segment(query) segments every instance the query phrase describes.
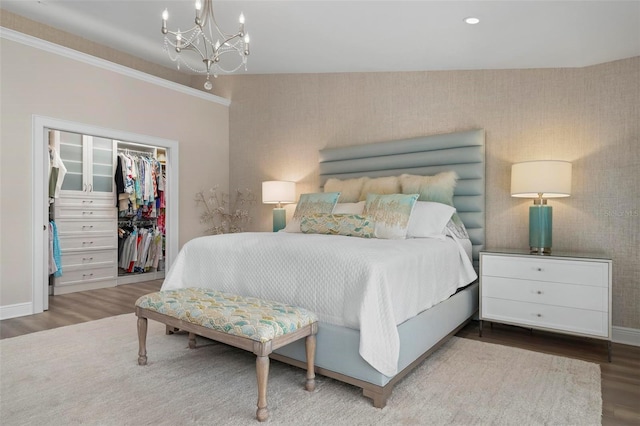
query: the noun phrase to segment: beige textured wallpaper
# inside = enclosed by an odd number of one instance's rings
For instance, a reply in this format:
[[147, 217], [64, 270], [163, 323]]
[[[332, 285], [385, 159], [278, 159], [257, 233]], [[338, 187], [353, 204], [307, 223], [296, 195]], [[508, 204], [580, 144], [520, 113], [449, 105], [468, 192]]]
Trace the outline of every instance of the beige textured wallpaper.
[[[528, 244], [528, 207], [531, 201], [509, 197], [510, 167], [513, 162], [542, 159], [567, 160], [573, 163], [572, 197], [549, 201], [554, 209], [554, 249], [601, 253], [613, 258], [613, 325], [640, 329], [640, 57], [578, 69], [553, 69], [287, 75], [242, 75], [221, 77], [216, 80], [216, 93], [232, 100], [230, 111], [230, 188], [251, 188], [259, 194], [261, 181], [273, 179], [297, 181], [297, 194], [318, 190], [318, 149], [361, 144], [478, 128], [486, 130], [487, 214], [487, 247], [526, 248]], [[271, 206], [257, 205], [254, 209], [253, 230], [269, 230], [271, 226]]]

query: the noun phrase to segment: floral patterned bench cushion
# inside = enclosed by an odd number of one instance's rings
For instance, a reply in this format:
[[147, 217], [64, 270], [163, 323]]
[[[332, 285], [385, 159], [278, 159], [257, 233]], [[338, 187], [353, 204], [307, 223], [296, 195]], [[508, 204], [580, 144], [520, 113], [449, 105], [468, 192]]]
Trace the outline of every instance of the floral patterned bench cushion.
[[248, 338], [260, 342], [266, 342], [317, 321], [316, 314], [305, 309], [272, 301], [268, 301], [250, 297], [245, 297], [208, 289], [198, 288], [186, 288], [182, 289], [155, 292], [140, 297], [136, 302], [136, 306], [156, 312], [194, 324], [229, 334]]

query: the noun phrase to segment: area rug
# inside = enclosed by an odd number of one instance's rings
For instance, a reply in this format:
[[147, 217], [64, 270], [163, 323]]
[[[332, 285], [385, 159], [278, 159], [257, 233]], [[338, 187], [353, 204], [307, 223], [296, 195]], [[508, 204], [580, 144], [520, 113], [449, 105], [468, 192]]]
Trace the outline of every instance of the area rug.
[[[203, 345], [189, 351], [186, 334], [165, 335], [163, 325], [150, 320], [147, 345], [149, 366], [137, 366], [137, 341], [136, 318], [132, 313], [119, 316], [12, 338], [0, 340], [0, 418], [3, 426], [24, 425], [254, 425], [257, 398], [254, 355], [214, 342], [200, 340]], [[268, 386], [269, 424], [308, 425], [491, 425], [591, 425], [600, 424], [602, 403], [599, 365], [587, 362], [454, 337], [396, 386], [385, 409], [375, 409], [358, 388], [318, 375], [316, 390], [311, 393], [304, 390], [304, 371], [278, 362], [271, 362]]]

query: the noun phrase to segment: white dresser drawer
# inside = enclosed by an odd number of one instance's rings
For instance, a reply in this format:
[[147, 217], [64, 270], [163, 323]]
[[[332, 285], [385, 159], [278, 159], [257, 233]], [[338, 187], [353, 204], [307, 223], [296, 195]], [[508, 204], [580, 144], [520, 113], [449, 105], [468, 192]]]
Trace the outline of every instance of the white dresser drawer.
[[117, 219], [117, 209], [114, 207], [98, 207], [66, 206], [55, 207], [54, 214], [55, 219], [62, 219], [66, 218], [73, 219]]
[[60, 219], [55, 221], [59, 235], [67, 234], [80, 233], [84, 234], [89, 233], [115, 233], [117, 229], [117, 220], [113, 219], [88, 219], [84, 220], [74, 219]]
[[547, 305], [486, 297], [482, 297], [482, 308], [481, 319], [486, 320], [493, 320], [501, 322], [547, 329], [555, 331], [564, 331], [598, 337], [609, 338], [608, 313], [604, 312]]
[[79, 253], [75, 252], [62, 254], [61, 259], [63, 268], [63, 272], [83, 268], [114, 266], [117, 262], [117, 251], [112, 249], [108, 250], [96, 250]]
[[482, 297], [486, 297], [566, 307], [599, 311], [608, 312], [608, 289], [603, 287], [525, 280], [488, 276], [483, 276], [482, 291]]
[[85, 196], [64, 195], [59, 198], [55, 199], [54, 207], [70, 206], [81, 207], [85, 208], [90, 207], [115, 207], [115, 197], [114, 195], [98, 197], [100, 196], [90, 195], [89, 194]]
[[117, 236], [115, 233], [112, 235], [99, 235], [93, 236], [88, 234], [76, 236], [70, 235], [60, 236], [59, 238], [61, 251], [64, 253], [67, 252], [94, 250], [117, 249]]
[[481, 265], [481, 275], [529, 280], [577, 284], [604, 287], [608, 287], [609, 270], [607, 262], [568, 260], [559, 260], [540, 257], [523, 257], [492, 255], [483, 255]]
[[84, 268], [75, 270], [65, 271], [64, 266], [62, 276], [55, 278], [54, 286], [66, 285], [70, 285], [82, 283], [88, 283], [97, 281], [117, 278], [117, 266], [112, 266], [88, 268]]

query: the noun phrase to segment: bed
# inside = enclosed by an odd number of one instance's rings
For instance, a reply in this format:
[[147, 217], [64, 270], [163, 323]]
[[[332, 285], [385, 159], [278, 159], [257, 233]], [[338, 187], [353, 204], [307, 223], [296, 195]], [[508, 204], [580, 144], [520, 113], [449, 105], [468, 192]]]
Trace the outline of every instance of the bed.
[[[319, 317], [315, 372], [362, 388], [365, 396], [371, 398], [375, 407], [384, 407], [395, 384], [470, 320], [478, 309], [478, 286], [471, 259], [476, 263], [484, 241], [485, 172], [484, 167], [484, 130], [472, 130], [396, 141], [321, 150], [319, 167], [321, 184], [331, 179], [377, 178], [405, 174], [429, 176], [452, 170], [459, 176], [452, 201], [470, 239], [462, 242], [456, 238], [389, 240], [368, 239], [333, 235], [290, 233], [244, 233], [197, 238], [185, 244], [168, 273], [162, 289], [202, 286], [302, 306], [316, 312]], [[305, 347], [297, 342], [276, 350], [270, 357], [305, 369]], [[427, 277], [423, 270], [435, 269], [436, 265], [449, 272]], [[434, 289], [426, 293], [419, 283], [428, 279], [434, 282]], [[335, 257], [338, 245], [342, 251]]]

